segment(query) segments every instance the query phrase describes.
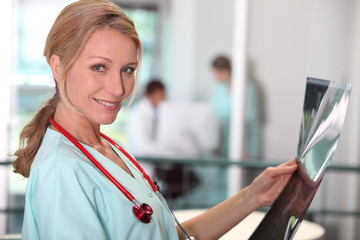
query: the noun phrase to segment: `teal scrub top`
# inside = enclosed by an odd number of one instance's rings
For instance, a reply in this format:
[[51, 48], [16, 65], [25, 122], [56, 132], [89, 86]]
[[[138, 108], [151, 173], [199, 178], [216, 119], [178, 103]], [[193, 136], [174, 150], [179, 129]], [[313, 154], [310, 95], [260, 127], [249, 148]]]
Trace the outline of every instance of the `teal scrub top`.
[[140, 172], [123, 154], [114, 147], [114, 151], [122, 158], [134, 177], [130, 176], [124, 170], [90, 146], [82, 144], [90, 154], [132, 194], [139, 203], [147, 203], [153, 208], [152, 223], [145, 224], [136, 219], [132, 211], [133, 205], [114, 184], [103, 175], [78, 148], [77, 148], [62, 134], [48, 128], [41, 145], [32, 165], [26, 192], [26, 201], [22, 234], [22, 239], [59, 239], [63, 240], [70, 239], [84, 239], [88, 240], [115, 239], [137, 240], [142, 239], [178, 239], [176, 228], [169, 214]]
[[220, 122], [221, 128], [221, 133], [222, 137], [221, 138], [222, 142], [221, 143], [220, 156], [224, 157], [228, 157], [229, 147], [230, 129], [231, 107], [231, 96], [229, 87], [226, 83], [218, 82], [215, 87], [215, 90], [212, 97], [212, 105], [215, 113]]

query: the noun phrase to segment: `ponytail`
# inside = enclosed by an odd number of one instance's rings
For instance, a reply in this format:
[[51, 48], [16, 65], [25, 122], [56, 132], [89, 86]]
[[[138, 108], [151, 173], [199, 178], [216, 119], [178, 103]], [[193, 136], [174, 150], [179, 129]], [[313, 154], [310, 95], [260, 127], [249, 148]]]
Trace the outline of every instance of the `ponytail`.
[[41, 144], [47, 128], [50, 124], [48, 119], [53, 116], [56, 108], [58, 96], [57, 90], [52, 98], [48, 100], [43, 108], [39, 110], [32, 120], [25, 126], [20, 135], [20, 145], [18, 150], [13, 154], [18, 158], [13, 162], [14, 172], [22, 175], [25, 177], [29, 177], [31, 165], [39, 148]]
[[[138, 61], [140, 66], [142, 52], [141, 43], [135, 28], [133, 21], [126, 16], [119, 6], [107, 0], [83, 0], [81, 1], [76, 1], [63, 9], [55, 21], [48, 35], [44, 51], [44, 55], [49, 63], [52, 56], [55, 55], [59, 56], [61, 61], [61, 75], [57, 82], [59, 84], [56, 88], [56, 93], [36, 115], [20, 134], [20, 144], [19, 148], [14, 154], [17, 159], [13, 162], [14, 172], [22, 174], [25, 177], [29, 177], [31, 165], [41, 144], [47, 128], [50, 124], [48, 119], [54, 115], [58, 99], [59, 99], [76, 111], [76, 109], [69, 100], [66, 94], [66, 77], [69, 70], [79, 56], [89, 39], [95, 31], [107, 27], [112, 28], [126, 35], [134, 41], [138, 49]], [[139, 69], [136, 72], [136, 82], [137, 82]], [[134, 93], [132, 99], [134, 98]]]

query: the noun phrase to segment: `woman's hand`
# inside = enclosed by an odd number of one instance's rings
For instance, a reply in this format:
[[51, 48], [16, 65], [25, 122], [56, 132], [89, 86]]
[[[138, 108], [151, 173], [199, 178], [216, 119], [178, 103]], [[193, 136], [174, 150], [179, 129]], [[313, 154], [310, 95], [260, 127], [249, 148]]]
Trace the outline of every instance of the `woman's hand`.
[[[293, 173], [297, 168], [296, 159], [294, 159], [278, 166], [268, 168], [254, 180], [252, 184], [232, 197], [219, 204], [202, 214], [189, 220], [182, 224], [186, 231], [197, 239], [218, 239], [246, 217], [253, 211], [263, 206], [272, 204], [279, 194], [283, 189]], [[178, 229], [179, 238], [183, 240], [183, 236]]]
[[287, 183], [293, 172], [297, 169], [296, 158], [294, 158], [287, 162], [276, 167], [270, 167], [264, 170], [253, 182], [248, 188], [249, 192], [249, 198], [253, 200], [259, 208], [265, 206], [271, 205], [281, 192]]

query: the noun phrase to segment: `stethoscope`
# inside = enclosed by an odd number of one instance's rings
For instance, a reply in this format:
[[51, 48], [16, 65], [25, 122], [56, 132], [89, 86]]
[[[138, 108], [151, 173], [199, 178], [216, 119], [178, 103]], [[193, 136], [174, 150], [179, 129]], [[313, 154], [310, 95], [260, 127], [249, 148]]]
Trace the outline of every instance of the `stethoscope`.
[[[88, 158], [108, 179], [134, 204], [133, 209], [134, 216], [141, 222], [146, 224], [151, 222], [152, 218], [153, 210], [149, 205], [145, 203], [139, 204], [133, 195], [114, 178], [94, 157], [73, 137], [64, 129], [59, 125], [55, 121], [52, 116], [49, 120], [52, 125], [61, 133], [67, 138]], [[143, 169], [135, 160], [131, 155], [126, 152], [123, 148], [110, 138], [102, 133], [100, 133], [102, 137], [114, 146], [126, 156], [136, 167], [143, 175], [143, 177], [147, 180], [151, 187], [167, 210], [177, 225], [184, 235], [187, 240], [195, 240], [195, 238], [188, 235], [179, 222], [167, 204], [166, 201], [159, 191], [157, 187], [151, 179], [146, 173]]]

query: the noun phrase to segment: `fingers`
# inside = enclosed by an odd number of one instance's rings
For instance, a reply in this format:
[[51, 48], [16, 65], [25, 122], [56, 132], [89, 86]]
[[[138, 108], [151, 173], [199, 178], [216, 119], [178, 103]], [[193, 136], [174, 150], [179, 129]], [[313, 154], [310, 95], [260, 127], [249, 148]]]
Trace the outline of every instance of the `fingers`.
[[290, 160], [280, 165], [291, 166], [296, 164], [296, 157], [295, 157]]
[[272, 171], [272, 176], [276, 177], [277, 176], [289, 174], [293, 173], [297, 168], [298, 167], [296, 163], [296, 158], [294, 158], [289, 161], [276, 167], [271, 169]]

